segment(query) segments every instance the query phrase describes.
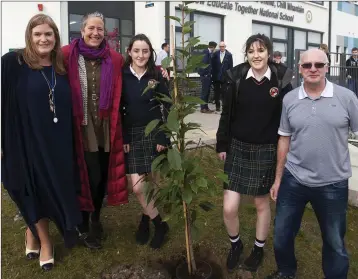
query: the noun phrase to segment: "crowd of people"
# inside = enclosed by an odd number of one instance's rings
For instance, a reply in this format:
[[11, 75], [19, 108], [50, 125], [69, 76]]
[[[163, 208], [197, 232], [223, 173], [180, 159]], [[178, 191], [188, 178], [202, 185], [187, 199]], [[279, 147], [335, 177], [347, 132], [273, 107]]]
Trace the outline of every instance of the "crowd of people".
[[[125, 57], [110, 48], [105, 38], [105, 21], [102, 13], [94, 12], [83, 17], [81, 29], [82, 37], [61, 48], [59, 31], [53, 20], [47, 15], [39, 14], [30, 19], [25, 33], [26, 45], [24, 49], [5, 54], [2, 58], [2, 101], [2, 178], [5, 188], [18, 207], [27, 225], [25, 236], [26, 258], [39, 260], [41, 269], [48, 271], [54, 267], [54, 249], [49, 233], [49, 220], [54, 221], [68, 248], [80, 243], [91, 249], [100, 249], [105, 234], [100, 217], [105, 192], [109, 206], [128, 203], [128, 178], [143, 211], [136, 235], [137, 244], [144, 245], [150, 240], [150, 220], [156, 229], [149, 245], [155, 249], [161, 248], [169, 230], [168, 224], [162, 220], [153, 200], [147, 202], [143, 192], [145, 176], [152, 175], [151, 162], [160, 154], [170, 148], [170, 141], [163, 132], [154, 131], [146, 138], [144, 134], [145, 126], [154, 119], [167, 119], [155, 98], [156, 90], [169, 96], [167, 71], [158, 67], [168, 51], [168, 44], [162, 44], [163, 53], [157, 59], [151, 43], [146, 35], [138, 34], [131, 39]], [[219, 42], [219, 51], [213, 52], [218, 44], [210, 42], [203, 58], [208, 67], [199, 70], [202, 86], [201, 97], [207, 103], [201, 106], [201, 113], [211, 112], [208, 106], [211, 83], [214, 84], [216, 110], [221, 112], [217, 136], [216, 150], [220, 160], [224, 161], [224, 171], [228, 176], [228, 183], [223, 184], [223, 218], [231, 245], [227, 258], [227, 269], [232, 272], [238, 265], [246, 241], [240, 235], [238, 212], [242, 194], [252, 196], [257, 212], [256, 233], [250, 254], [242, 266], [249, 271], [256, 271], [263, 262], [265, 243], [269, 233], [271, 220], [270, 198], [276, 202], [274, 230], [274, 247], [277, 269], [267, 279], [296, 279], [297, 263], [294, 250], [294, 241], [299, 229], [306, 204], [311, 203], [319, 223], [323, 240], [322, 266], [326, 279], [347, 279], [349, 264], [344, 242], [348, 196], [348, 180], [351, 174], [348, 146], [349, 128], [358, 135], [358, 99], [352, 91], [332, 83], [326, 78], [329, 62], [326, 53], [319, 49], [306, 50], [300, 57], [299, 67], [303, 80], [302, 86], [293, 89], [291, 84], [293, 72], [281, 62], [282, 54], [273, 51], [272, 42], [264, 34], [254, 34], [247, 39], [245, 46], [245, 62], [234, 66], [232, 55], [226, 48], [225, 42]], [[157, 86], [144, 95], [143, 91], [150, 83]], [[357, 57], [352, 56], [351, 63], [357, 63]]]

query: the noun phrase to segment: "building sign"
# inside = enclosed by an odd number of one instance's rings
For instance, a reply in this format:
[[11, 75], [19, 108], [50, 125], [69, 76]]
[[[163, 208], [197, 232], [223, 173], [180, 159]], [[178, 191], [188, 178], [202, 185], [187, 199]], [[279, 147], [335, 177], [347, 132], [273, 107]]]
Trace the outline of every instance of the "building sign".
[[245, 14], [249, 14], [276, 19], [292, 22], [294, 21], [294, 14], [288, 14], [284, 12], [278, 11], [277, 12], [277, 8], [284, 9], [293, 12], [300, 13], [304, 13], [304, 9], [302, 6], [290, 3], [291, 2], [278, 1], [274, 2], [266, 1], [256, 1], [259, 3], [276, 9], [264, 8], [256, 8], [251, 5], [240, 4], [240, 2], [218, 1], [196, 1], [197, 4], [206, 5], [210, 7], [236, 11], [243, 15]]

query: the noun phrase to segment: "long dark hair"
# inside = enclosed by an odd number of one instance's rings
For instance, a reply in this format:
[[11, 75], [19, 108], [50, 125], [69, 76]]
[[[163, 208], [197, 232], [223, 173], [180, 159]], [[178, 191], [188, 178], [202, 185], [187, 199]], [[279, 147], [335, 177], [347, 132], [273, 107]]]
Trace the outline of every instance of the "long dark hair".
[[249, 50], [253, 43], [258, 42], [260, 45], [262, 47], [266, 49], [267, 49], [269, 57], [268, 59], [268, 63], [272, 63], [272, 58], [273, 46], [271, 41], [270, 38], [263, 34], [258, 33], [258, 34], [253, 35], [248, 38], [245, 44], [244, 49], [245, 58], [247, 58], [247, 54]]
[[156, 78], [157, 78], [158, 72], [156, 68], [155, 62], [156, 58], [156, 52], [155, 52], [149, 39], [146, 35], [142, 34], [136, 34], [131, 40], [127, 49], [127, 55], [126, 60], [124, 66], [128, 67], [132, 64], [133, 60], [129, 53], [132, 49], [134, 42], [139, 41], [143, 41], [147, 43], [149, 47], [150, 52], [150, 56], [147, 63], [146, 68], [147, 66], [147, 72], [151, 77]]

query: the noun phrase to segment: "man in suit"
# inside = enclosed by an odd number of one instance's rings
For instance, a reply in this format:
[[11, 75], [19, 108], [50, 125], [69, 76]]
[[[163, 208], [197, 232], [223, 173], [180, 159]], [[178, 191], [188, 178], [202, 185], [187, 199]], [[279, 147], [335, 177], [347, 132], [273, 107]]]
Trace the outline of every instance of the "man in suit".
[[225, 72], [233, 67], [233, 61], [232, 54], [228, 51], [226, 49], [226, 45], [224, 41], [221, 41], [219, 45], [220, 50], [214, 53], [212, 59], [212, 78], [214, 86], [214, 95], [216, 107], [216, 111], [220, 111], [221, 106], [220, 105], [220, 101], [222, 98], [222, 86], [224, 83], [223, 79], [224, 75]]
[[200, 76], [200, 78], [202, 86], [201, 95], [201, 99], [207, 104], [201, 105], [201, 113], [212, 113], [213, 111], [209, 109], [208, 105], [210, 92], [210, 88], [212, 81], [212, 67], [211, 65], [212, 55], [217, 45], [217, 43], [212, 41], [210, 41], [208, 47], [208, 48], [203, 51], [204, 56], [202, 62], [210, 65], [205, 68], [199, 68], [198, 73]]

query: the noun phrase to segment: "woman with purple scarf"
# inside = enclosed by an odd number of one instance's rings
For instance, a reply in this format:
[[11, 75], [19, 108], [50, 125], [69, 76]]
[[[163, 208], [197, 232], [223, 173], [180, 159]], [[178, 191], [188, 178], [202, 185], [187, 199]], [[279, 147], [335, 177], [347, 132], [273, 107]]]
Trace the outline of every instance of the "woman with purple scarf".
[[72, 92], [74, 137], [76, 154], [81, 183], [81, 191], [79, 198], [83, 219], [83, 223], [78, 228], [80, 239], [86, 247], [93, 249], [100, 249], [103, 236], [103, 227], [100, 221], [100, 212], [106, 191], [108, 195], [107, 201], [108, 205], [117, 205], [127, 203], [128, 199], [127, 184], [125, 171], [121, 121], [119, 111], [122, 87], [122, 76], [121, 69], [124, 61], [121, 55], [110, 48], [104, 37], [105, 31], [105, 22], [102, 14], [95, 12], [83, 17], [81, 30], [82, 38], [73, 40], [71, 44], [62, 48]]

